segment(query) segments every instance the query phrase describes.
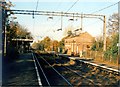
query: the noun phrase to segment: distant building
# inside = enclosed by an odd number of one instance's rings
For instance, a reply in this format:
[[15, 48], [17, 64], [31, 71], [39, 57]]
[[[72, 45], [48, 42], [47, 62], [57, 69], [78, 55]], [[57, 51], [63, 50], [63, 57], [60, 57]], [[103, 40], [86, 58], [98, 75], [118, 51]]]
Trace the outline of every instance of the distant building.
[[67, 50], [67, 54], [72, 55], [70, 54], [78, 55], [78, 53], [81, 57], [84, 51], [85, 52], [89, 49], [90, 49], [94, 39], [95, 38], [91, 36], [88, 32], [83, 32], [85, 33], [81, 33], [78, 35], [74, 36], [70, 36], [66, 38], [65, 39], [65, 50]]

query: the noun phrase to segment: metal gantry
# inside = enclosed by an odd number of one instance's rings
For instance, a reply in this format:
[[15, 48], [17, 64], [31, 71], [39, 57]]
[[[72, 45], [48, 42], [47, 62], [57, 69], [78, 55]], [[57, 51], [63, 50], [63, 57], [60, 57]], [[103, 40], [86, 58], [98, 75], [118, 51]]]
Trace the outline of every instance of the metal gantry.
[[7, 11], [11, 11], [15, 14], [20, 14], [33, 15], [33, 16], [36, 15], [40, 15], [53, 16], [58, 16], [71, 17], [77, 17], [90, 18], [97, 18], [95, 17], [100, 18], [105, 16], [105, 15], [91, 14], [86, 14], [76, 13], [72, 13], [68, 12], [70, 13], [66, 12], [59, 12], [55, 11], [57, 12], [53, 11], [41, 11], [27, 10], [5, 10]]
[[[74, 13], [62, 12], [48, 11], [41, 11], [27, 10], [5, 10], [8, 12], [13, 12], [15, 14], [31, 15], [33, 16], [33, 19], [35, 15], [40, 15], [53, 16], [69, 17], [73, 17], [74, 19], [74, 17], [79, 18], [81, 18], [81, 20], [84, 18], [97, 18], [102, 20], [103, 22], [103, 42], [104, 46], [103, 47], [103, 51], [106, 51], [106, 16], [104, 15], [92, 14], [88, 14]], [[82, 24], [81, 22], [81, 26], [82, 28]]]

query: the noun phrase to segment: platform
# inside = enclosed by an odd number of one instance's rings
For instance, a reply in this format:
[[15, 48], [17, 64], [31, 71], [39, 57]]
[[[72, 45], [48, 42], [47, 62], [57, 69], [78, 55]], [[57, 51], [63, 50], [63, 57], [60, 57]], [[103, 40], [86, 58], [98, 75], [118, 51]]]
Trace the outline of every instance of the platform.
[[120, 73], [119, 67], [117, 66], [115, 67], [105, 64], [98, 63], [94, 61], [93, 60], [92, 62], [93, 58], [87, 58], [73, 57], [68, 57], [68, 58], [73, 60], [77, 60], [81, 62], [82, 62], [93, 65], [99, 67], [109, 70], [114, 71]]
[[39, 84], [38, 85], [38, 80], [35, 68], [34, 62], [32, 56], [32, 54], [31, 53], [27, 53], [25, 54], [20, 54], [18, 58], [15, 60], [9, 63], [4, 63], [3, 68], [3, 86], [38, 86]]

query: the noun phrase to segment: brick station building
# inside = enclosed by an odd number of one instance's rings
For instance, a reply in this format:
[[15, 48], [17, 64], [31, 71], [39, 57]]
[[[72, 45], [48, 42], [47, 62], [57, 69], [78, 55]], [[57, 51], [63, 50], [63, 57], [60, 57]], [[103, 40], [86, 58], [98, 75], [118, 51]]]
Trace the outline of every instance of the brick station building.
[[84, 33], [80, 33], [79, 35], [67, 37], [65, 39], [65, 50], [67, 50], [67, 54], [72, 55], [70, 54], [77, 55], [79, 54], [81, 58], [83, 53], [83, 52], [87, 52], [88, 49], [90, 49], [93, 43], [93, 40], [96, 39], [87, 32], [82, 32]]

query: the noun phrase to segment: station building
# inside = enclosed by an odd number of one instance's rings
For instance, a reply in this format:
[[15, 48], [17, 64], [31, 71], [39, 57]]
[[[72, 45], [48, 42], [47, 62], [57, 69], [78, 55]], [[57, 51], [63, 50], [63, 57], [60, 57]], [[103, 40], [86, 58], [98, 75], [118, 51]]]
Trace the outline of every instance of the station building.
[[65, 39], [65, 50], [67, 50], [67, 54], [69, 55], [73, 54], [74, 55], [80, 55], [80, 58], [82, 56], [83, 52], [85, 52], [89, 49], [90, 49], [92, 45], [95, 38], [87, 32], [83, 32], [78, 35], [74, 36], [70, 36], [66, 38]]

